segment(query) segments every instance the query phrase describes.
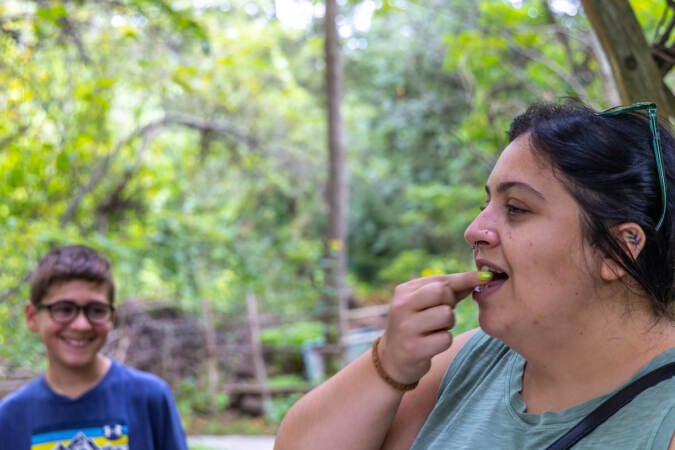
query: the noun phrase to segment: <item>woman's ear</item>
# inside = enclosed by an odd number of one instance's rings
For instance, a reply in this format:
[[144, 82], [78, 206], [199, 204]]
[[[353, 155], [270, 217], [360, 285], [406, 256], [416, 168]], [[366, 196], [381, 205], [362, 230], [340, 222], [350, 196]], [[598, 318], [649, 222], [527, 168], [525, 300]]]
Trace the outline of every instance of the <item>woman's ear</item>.
[[[632, 259], [636, 259], [644, 247], [646, 238], [644, 232], [640, 226], [632, 222], [628, 222], [617, 225], [611, 229], [615, 238], [624, 251], [629, 254]], [[606, 281], [610, 281], [618, 279], [625, 275], [625, 270], [610, 257], [607, 256], [603, 258], [601, 269], [601, 277]]]

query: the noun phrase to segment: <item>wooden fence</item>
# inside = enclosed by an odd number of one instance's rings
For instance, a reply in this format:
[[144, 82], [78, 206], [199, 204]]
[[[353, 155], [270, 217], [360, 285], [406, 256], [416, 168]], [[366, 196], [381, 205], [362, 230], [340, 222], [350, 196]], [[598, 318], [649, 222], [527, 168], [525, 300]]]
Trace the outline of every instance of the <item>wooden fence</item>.
[[[313, 386], [309, 383], [295, 386], [270, 386], [265, 357], [265, 350], [260, 338], [261, 332], [271, 323], [260, 315], [255, 297], [249, 294], [246, 299], [246, 320], [241, 322], [240, 337], [233, 342], [222, 342], [212, 322], [202, 323], [193, 318], [186, 321], [175, 316], [174, 310], [141, 311], [138, 303], [131, 303], [126, 317], [111, 334], [105, 353], [124, 363], [155, 373], [164, 378], [175, 388], [183, 378], [196, 374], [207, 379], [206, 388], [211, 398], [222, 391], [232, 397], [253, 396], [262, 409], [261, 415], [272, 396], [306, 392]], [[347, 316], [348, 322], [354, 330], [365, 326], [379, 331], [384, 328], [388, 308], [385, 304], [349, 310]], [[19, 377], [0, 379], [0, 398], [31, 380], [23, 374]], [[247, 369], [247, 374], [242, 380], [232, 375], [232, 368], [223, 370], [223, 364], [234, 363], [232, 354], [236, 356]], [[313, 349], [314, 355], [344, 350], [317, 344]], [[193, 374], [189, 373], [177, 362], [178, 356], [189, 359], [181, 365], [195, 365]], [[127, 329], [133, 325], [138, 331], [138, 336], [132, 336]], [[209, 310], [205, 310], [204, 317], [213, 317]], [[273, 352], [284, 352], [284, 348], [275, 348]], [[272, 322], [273, 327], [280, 324]]]

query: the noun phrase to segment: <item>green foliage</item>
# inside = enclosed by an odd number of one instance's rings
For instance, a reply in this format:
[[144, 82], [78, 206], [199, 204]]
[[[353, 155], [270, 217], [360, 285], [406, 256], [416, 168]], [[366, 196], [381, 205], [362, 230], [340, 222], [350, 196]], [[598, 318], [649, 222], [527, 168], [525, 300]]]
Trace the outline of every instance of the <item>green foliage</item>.
[[318, 321], [299, 321], [279, 326], [267, 328], [262, 331], [260, 336], [261, 342], [265, 345], [273, 347], [282, 345], [299, 347], [305, 342], [320, 339], [323, 335], [323, 324]]
[[451, 258], [440, 256], [431, 256], [426, 252], [419, 249], [415, 249], [401, 252], [397, 257], [386, 269], [381, 272], [380, 277], [383, 281], [393, 284], [414, 278], [430, 275], [470, 270], [470, 268], [467, 263], [461, 263]]
[[[40, 2], [19, 0], [0, 3], [0, 114], [0, 220], [0, 356], [20, 365], [39, 368], [44, 364], [37, 339], [23, 326], [22, 307], [28, 294], [25, 278], [40, 255], [55, 245], [77, 241], [100, 249], [112, 259], [121, 300], [168, 301], [198, 315], [206, 300], [217, 317], [242, 315], [247, 294], [255, 294], [261, 311], [296, 323], [262, 331], [264, 346], [291, 346], [289, 355], [275, 354], [273, 364], [283, 371], [286, 357], [298, 368], [302, 342], [323, 337], [323, 326], [312, 317], [321, 310], [323, 233], [327, 208], [323, 197], [326, 168], [322, 22], [318, 20], [303, 30], [288, 29], [272, 17], [272, 2], [233, 0], [227, 7], [154, 0]], [[604, 88], [589, 38], [588, 22], [581, 12], [570, 14], [546, 8], [552, 2], [483, 0], [473, 2], [436, 0], [426, 2], [379, 1], [370, 28], [343, 36], [345, 83], [343, 114], [350, 179], [349, 284], [380, 302], [386, 300], [393, 285], [422, 274], [468, 270], [474, 264], [462, 234], [484, 200], [484, 184], [497, 154], [505, 145], [509, 121], [530, 102], [574, 95], [594, 104], [603, 104]], [[178, 395], [181, 411], [203, 411], [212, 399], [203, 398], [200, 380], [185, 380]], [[457, 331], [477, 326], [475, 304], [469, 300], [459, 304]], [[645, 29], [656, 29], [655, 2], [633, 2]], [[274, 406], [273, 422], [282, 416], [292, 397]], [[343, 6], [347, 23], [359, 2], [351, 1]], [[230, 399], [218, 398], [215, 404], [224, 408]]]
[[190, 417], [196, 414], [213, 414], [226, 410], [230, 403], [230, 399], [227, 393], [223, 392], [218, 392], [213, 395], [199, 381], [192, 377], [181, 380], [174, 393], [176, 400], [177, 407], [181, 415], [185, 417]]
[[[630, 3], [640, 23], [644, 30], [647, 41], [651, 41], [658, 24], [663, 14], [666, 13], [666, 18], [673, 13], [669, 13], [670, 8], [668, 4], [660, 0], [630, 0]], [[661, 26], [668, 22], [664, 21]]]
[[266, 419], [273, 424], [280, 424], [281, 421], [290, 407], [301, 397], [301, 394], [297, 393], [286, 396], [282, 396], [274, 397], [271, 402], [269, 408]]
[[476, 303], [469, 298], [462, 300], [454, 309], [455, 317], [455, 325], [452, 331], [453, 335], [457, 335], [475, 328], [479, 327], [478, 318], [478, 308]]
[[[217, 415], [219, 416], [200, 417], [187, 420], [186, 429], [187, 433], [193, 435], [273, 435], [276, 429], [275, 425], [270, 423], [265, 418], [255, 418], [245, 417], [233, 419], [229, 417]], [[212, 448], [204, 450], [217, 450]]]
[[[198, 299], [213, 298], [217, 310], [239, 312], [244, 291], [257, 291], [265, 299], [282, 302], [293, 292], [296, 300], [312, 304], [316, 297], [318, 271], [311, 270], [320, 252], [320, 234], [312, 226], [311, 216], [291, 213], [316, 203], [320, 159], [313, 135], [321, 120], [309, 120], [298, 112], [320, 111], [320, 105], [293, 79], [288, 56], [279, 46], [286, 38], [283, 30], [234, 11], [227, 14], [228, 33], [221, 33], [221, 10], [177, 11], [167, 2], [138, 1], [108, 10], [109, 5], [60, 2], [37, 8], [36, 14], [15, 23], [22, 39], [34, 44], [27, 48], [3, 35], [3, 74], [11, 87], [3, 104], [15, 120], [2, 126], [7, 145], [0, 155], [0, 170], [6, 182], [2, 184], [3, 243], [22, 242], [24, 247], [5, 252], [16, 262], [1, 272], [3, 292], [19, 282], [14, 274], [27, 273], [39, 254], [56, 244], [73, 241], [91, 243], [110, 254], [120, 283], [120, 297], [175, 298], [187, 309], [193, 309]], [[193, 120], [163, 124], [156, 119], [172, 113]], [[78, 30], [80, 41], [65, 32], [62, 18]], [[95, 16], [101, 21], [98, 27], [86, 27]], [[287, 278], [298, 278], [294, 286], [287, 286]], [[270, 270], [265, 281], [258, 274]], [[293, 265], [285, 266], [286, 252]], [[210, 51], [203, 53], [206, 39]], [[63, 40], [52, 40], [63, 32]]]

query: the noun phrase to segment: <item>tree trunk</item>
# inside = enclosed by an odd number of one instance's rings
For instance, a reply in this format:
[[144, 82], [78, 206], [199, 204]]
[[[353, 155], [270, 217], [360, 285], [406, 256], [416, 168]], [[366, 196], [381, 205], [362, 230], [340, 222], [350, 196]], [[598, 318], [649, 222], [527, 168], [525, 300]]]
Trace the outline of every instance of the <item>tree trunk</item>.
[[337, 0], [326, 0], [325, 25], [325, 42], [327, 117], [327, 133], [329, 160], [329, 175], [327, 183], [328, 220], [325, 245], [325, 277], [326, 337], [327, 349], [334, 349], [327, 353], [327, 369], [330, 374], [342, 366], [341, 338], [346, 331], [346, 305], [347, 301], [345, 275], [346, 271], [347, 199], [347, 188], [345, 162], [345, 153], [342, 136], [341, 104], [342, 94], [342, 71], [340, 47], [336, 21], [337, 13]]
[[628, 0], [582, 0], [582, 5], [611, 65], [617, 89], [621, 98], [622, 103], [626, 104], [641, 101], [654, 101], [663, 115], [672, 117], [675, 106], [671, 101], [672, 95], [664, 84], [642, 29]]

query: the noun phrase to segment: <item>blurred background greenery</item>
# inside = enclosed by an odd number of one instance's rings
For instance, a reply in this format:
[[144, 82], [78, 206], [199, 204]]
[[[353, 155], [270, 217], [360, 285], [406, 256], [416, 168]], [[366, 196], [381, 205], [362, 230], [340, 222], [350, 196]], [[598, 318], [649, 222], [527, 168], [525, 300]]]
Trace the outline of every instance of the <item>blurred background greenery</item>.
[[[254, 295], [263, 321], [260, 335], [271, 386], [306, 385], [302, 344], [322, 337], [323, 244], [327, 210], [325, 195], [327, 170], [322, 2], [305, 0], [149, 0], [51, 1], [7, 0], [0, 4], [0, 203], [0, 358], [5, 378], [22, 368], [41, 370], [44, 364], [38, 340], [23, 325], [22, 307], [27, 295], [26, 277], [39, 256], [55, 245], [76, 242], [90, 245], [109, 255], [114, 265], [121, 306], [133, 298], [150, 311], [162, 307], [218, 331], [216, 346], [238, 341], [247, 319], [246, 295]], [[462, 233], [484, 200], [483, 185], [498, 151], [506, 144], [506, 131], [511, 118], [531, 102], [577, 96], [594, 107], [609, 107], [616, 97], [601, 64], [598, 43], [578, 1], [508, 0], [352, 0], [339, 3], [344, 80], [343, 116], [349, 183], [347, 280], [352, 308], [386, 304], [394, 285], [419, 275], [469, 270], [474, 263]], [[196, 365], [192, 373], [171, 378], [180, 409], [191, 431], [218, 433], [271, 431], [298, 394], [274, 395], [264, 417], [227, 415], [236, 402], [228, 392], [206, 387], [205, 369]], [[631, 1], [647, 37], [658, 28], [665, 1]], [[458, 331], [476, 326], [475, 305], [464, 301], [458, 310]], [[236, 373], [224, 371], [220, 383], [236, 379]]]

